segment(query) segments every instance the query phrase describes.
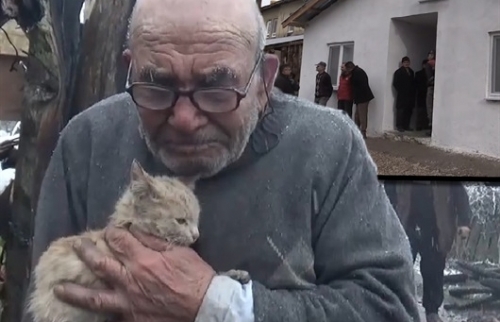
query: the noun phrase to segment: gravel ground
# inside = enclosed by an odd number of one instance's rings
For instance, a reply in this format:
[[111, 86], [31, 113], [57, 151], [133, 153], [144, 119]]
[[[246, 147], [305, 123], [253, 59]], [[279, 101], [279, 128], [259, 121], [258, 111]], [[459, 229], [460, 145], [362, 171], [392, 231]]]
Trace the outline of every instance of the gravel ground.
[[454, 171], [447, 171], [438, 167], [432, 167], [423, 163], [409, 161], [405, 158], [396, 156], [389, 154], [372, 150], [370, 153], [378, 168], [378, 173], [381, 175], [397, 175], [420, 176], [438, 176], [443, 175], [447, 176], [452, 175], [456, 175]]
[[369, 151], [378, 168], [379, 175], [396, 175], [419, 176], [463, 176], [486, 177], [500, 177], [500, 159], [494, 159], [482, 156], [455, 153], [436, 148], [413, 142], [409, 142], [394, 140], [386, 138], [368, 138], [366, 142]]

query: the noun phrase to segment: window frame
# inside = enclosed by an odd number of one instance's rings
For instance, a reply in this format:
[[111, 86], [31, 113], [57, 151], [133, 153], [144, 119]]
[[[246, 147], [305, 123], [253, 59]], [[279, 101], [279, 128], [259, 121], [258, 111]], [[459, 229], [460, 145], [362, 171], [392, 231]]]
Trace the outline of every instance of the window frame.
[[269, 20], [268, 20], [266, 24], [267, 32], [266, 38], [269, 38], [271, 33], [271, 31], [272, 19], [271, 19]]
[[[338, 89], [338, 83], [340, 75], [341, 66], [344, 61], [343, 57], [344, 55], [344, 48], [348, 46], [352, 46], [353, 54], [354, 55], [355, 42], [353, 41], [345, 41], [343, 42], [339, 42], [331, 43], [327, 44], [328, 48], [328, 68], [327, 72], [330, 74], [332, 81], [333, 88], [336, 92]], [[337, 64], [337, 75], [332, 75], [332, 48], [334, 47], [340, 47], [339, 56], [339, 58]]]
[[277, 36], [278, 22], [278, 18], [275, 18], [270, 21], [272, 21], [271, 26], [271, 38], [276, 38]]
[[[487, 91], [486, 95], [488, 100], [500, 101], [500, 88], [497, 93], [493, 91], [493, 87], [495, 78], [497, 78], [500, 82], [500, 75], [495, 75], [495, 69], [496, 59], [495, 59], [497, 55], [500, 55], [500, 51], [496, 53], [496, 45], [497, 41], [500, 45], [500, 31], [489, 32], [489, 45], [488, 74]], [[500, 87], [500, 83], [499, 86]]]

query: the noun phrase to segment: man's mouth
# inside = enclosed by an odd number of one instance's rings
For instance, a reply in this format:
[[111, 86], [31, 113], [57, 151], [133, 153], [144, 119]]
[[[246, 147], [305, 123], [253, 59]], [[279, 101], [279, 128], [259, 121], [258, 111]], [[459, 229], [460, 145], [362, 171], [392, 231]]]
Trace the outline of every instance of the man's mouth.
[[216, 142], [204, 143], [174, 143], [170, 142], [170, 143], [165, 144], [165, 148], [167, 151], [179, 154], [195, 154], [204, 152], [215, 147], [217, 144]]

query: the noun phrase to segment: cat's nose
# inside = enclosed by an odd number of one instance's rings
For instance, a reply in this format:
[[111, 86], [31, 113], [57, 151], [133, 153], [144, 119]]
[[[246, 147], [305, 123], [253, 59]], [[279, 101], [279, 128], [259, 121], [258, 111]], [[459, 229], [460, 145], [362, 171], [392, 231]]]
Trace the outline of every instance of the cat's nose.
[[194, 228], [192, 232], [192, 236], [194, 242], [195, 241], [199, 238], [199, 232], [198, 228]]

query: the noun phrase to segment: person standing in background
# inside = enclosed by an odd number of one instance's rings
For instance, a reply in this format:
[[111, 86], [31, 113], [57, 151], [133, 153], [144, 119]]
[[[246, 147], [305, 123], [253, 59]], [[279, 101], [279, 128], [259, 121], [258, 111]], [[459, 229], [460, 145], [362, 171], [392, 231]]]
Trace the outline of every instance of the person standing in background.
[[351, 80], [351, 74], [347, 70], [344, 63], [341, 67], [341, 74], [339, 78], [338, 88], [337, 93], [338, 105], [338, 109], [341, 110], [352, 118], [353, 98]]
[[467, 238], [470, 232], [469, 226], [472, 218], [472, 213], [467, 192], [461, 182], [407, 181], [389, 181], [385, 180], [384, 185], [386, 193], [398, 216], [411, 244], [414, 262], [418, 253], [421, 257], [420, 266], [423, 282], [423, 295], [422, 304], [425, 310], [427, 322], [442, 322], [438, 312], [444, 300], [444, 272], [447, 255], [451, 251], [456, 235], [462, 238]]
[[369, 85], [369, 80], [367, 75], [365, 71], [351, 61], [345, 63], [346, 70], [350, 73], [351, 77], [351, 81], [353, 97], [354, 104], [356, 104], [356, 109], [354, 117], [355, 122], [358, 126], [364, 138], [366, 139], [366, 134], [368, 118], [368, 110], [369, 102], [374, 99], [374, 96]]
[[321, 61], [316, 66], [317, 75], [316, 76], [315, 99], [315, 103], [326, 107], [328, 101], [333, 93], [333, 88], [330, 75], [326, 71], [326, 63]]
[[428, 129], [429, 124], [429, 120], [427, 114], [426, 104], [427, 90], [427, 78], [425, 69], [429, 59], [425, 59], [422, 63], [422, 69], [415, 73], [416, 98], [416, 111], [417, 115], [416, 126], [416, 130], [419, 131], [424, 129]]
[[276, 78], [274, 85], [276, 87], [280, 89], [283, 93], [291, 95], [296, 95], [296, 92], [299, 90], [299, 86], [297, 82], [292, 78], [291, 73], [292, 72], [291, 67], [289, 64], [284, 64], [280, 66], [279, 73]]
[[429, 124], [430, 131], [429, 135], [432, 135], [432, 129], [433, 111], [434, 93], [435, 71], [435, 52], [431, 50], [428, 55], [428, 61], [426, 65], [427, 87], [426, 101], [427, 113]]
[[402, 64], [400, 68], [395, 71], [393, 78], [393, 86], [397, 92], [396, 97], [396, 127], [399, 132], [402, 132], [410, 130], [410, 123], [413, 110], [415, 103], [415, 94], [416, 90], [415, 85], [415, 77], [414, 72], [410, 67], [410, 58], [406, 56], [402, 58]]

